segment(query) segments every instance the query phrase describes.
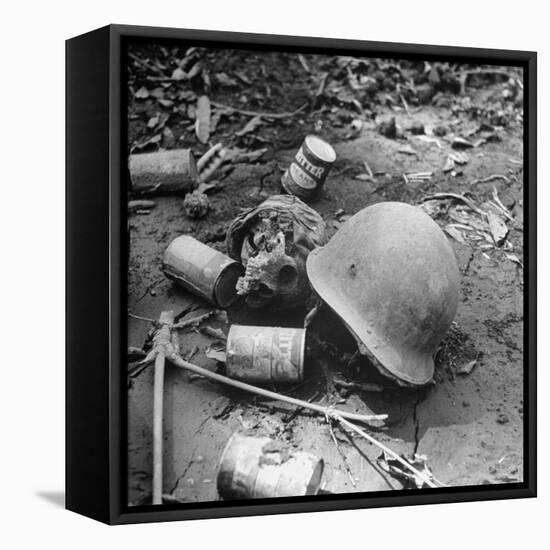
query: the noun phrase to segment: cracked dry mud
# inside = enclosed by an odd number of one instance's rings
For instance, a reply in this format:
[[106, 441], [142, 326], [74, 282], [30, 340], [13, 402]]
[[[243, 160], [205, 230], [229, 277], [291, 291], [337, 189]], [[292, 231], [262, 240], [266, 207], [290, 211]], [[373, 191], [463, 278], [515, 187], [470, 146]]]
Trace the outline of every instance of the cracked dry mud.
[[[314, 359], [307, 362], [307, 382], [293, 391], [293, 395], [327, 405], [344, 400], [340, 407], [363, 413], [389, 413], [388, 428], [374, 435], [398, 453], [418, 452], [425, 455], [436, 478], [449, 485], [492, 484], [523, 480], [523, 273], [521, 267], [508, 259], [502, 249], [481, 250], [473, 243], [452, 241], [462, 275], [461, 300], [455, 321], [438, 357], [434, 385], [418, 391], [394, 388], [381, 392], [332, 391], [333, 385], [326, 382], [321, 366]], [[164, 492], [186, 502], [217, 500], [216, 477], [219, 459], [227, 440], [236, 429], [285, 440], [296, 447], [316, 454], [325, 460], [323, 489], [337, 493], [388, 490], [402, 485], [382, 472], [375, 463], [380, 451], [362, 439], [350, 438], [335, 427], [335, 435], [354, 479], [354, 485], [323, 417], [307, 413], [293, 414], [292, 408], [199, 379], [194, 379], [169, 363], [166, 368], [164, 416]], [[412, 203], [433, 192], [462, 193], [470, 188], [483, 201], [495, 187], [505, 204], [513, 204], [516, 221], [508, 237], [522, 262], [523, 187], [517, 182], [497, 181], [470, 186], [472, 180], [513, 169], [520, 183], [523, 179], [522, 167], [508, 159], [523, 160], [522, 134], [506, 131], [502, 141], [471, 150], [461, 178], [453, 178], [439, 172], [450, 149], [411, 139], [419, 158], [398, 153], [401, 143], [381, 136], [372, 128], [365, 128], [359, 138], [334, 144], [339, 160], [320, 200], [313, 205], [324, 217], [333, 233], [336, 229], [334, 212], [342, 208], [348, 215], [381, 200], [399, 200]], [[185, 217], [181, 197], [156, 198], [157, 205], [148, 216], [130, 216], [129, 307], [132, 313], [157, 318], [162, 310], [172, 309], [177, 313], [198, 301], [172, 284], [161, 273], [161, 260], [164, 249], [174, 237], [186, 232], [222, 251], [225, 229], [241, 208], [254, 206], [266, 197], [279, 192], [275, 163], [286, 165], [295, 150], [277, 151], [277, 160], [258, 165], [238, 165], [221, 191], [211, 196], [212, 210], [204, 220], [191, 221]], [[129, 391], [129, 503], [149, 502], [152, 466], [152, 390], [153, 372], [151, 368], [134, 380]], [[229, 319], [243, 323], [301, 326], [304, 312], [263, 314], [239, 306], [230, 311]], [[203, 354], [213, 339], [195, 331], [181, 335], [182, 356], [198, 345], [200, 349], [192, 361], [213, 370], [217, 364]], [[404, 126], [415, 120], [430, 126], [447, 120], [449, 111], [426, 106], [412, 118], [404, 114], [396, 118]], [[374, 172], [388, 172], [391, 176], [378, 176], [375, 183], [356, 180], [341, 167], [360, 164], [366, 159]], [[142, 347], [150, 326], [142, 321], [129, 319], [129, 345]], [[400, 175], [406, 170], [430, 170], [439, 169], [432, 181], [406, 185]], [[469, 375], [458, 375], [456, 369], [479, 356], [478, 363]], [[329, 374], [343, 369], [333, 358], [325, 359]], [[369, 371], [366, 377], [385, 384], [382, 378]], [[263, 179], [263, 188], [258, 187], [262, 177], [271, 170], [274, 174]], [[226, 327], [213, 320], [212, 326]]]

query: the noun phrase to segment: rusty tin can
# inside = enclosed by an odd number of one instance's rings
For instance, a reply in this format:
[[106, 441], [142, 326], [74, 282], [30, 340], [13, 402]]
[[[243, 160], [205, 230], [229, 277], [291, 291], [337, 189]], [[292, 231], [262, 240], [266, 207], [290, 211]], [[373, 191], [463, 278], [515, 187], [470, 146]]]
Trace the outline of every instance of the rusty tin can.
[[319, 193], [324, 183], [328, 173], [336, 158], [336, 154], [332, 146], [317, 136], [313, 135], [308, 135], [281, 179], [281, 184], [286, 191], [306, 201], [315, 199]]
[[253, 382], [264, 382], [295, 383], [303, 380], [305, 340], [306, 329], [291, 328], [232, 325], [227, 336], [226, 371], [227, 375], [233, 378]]
[[237, 281], [244, 273], [244, 268], [241, 264], [190, 236], [184, 235], [173, 240], [164, 253], [163, 268], [165, 275], [191, 292], [200, 296], [219, 308], [228, 308], [238, 297], [236, 287]]
[[230, 438], [223, 452], [217, 478], [217, 485], [220, 496], [225, 499], [263, 498], [314, 495], [319, 491], [325, 462], [311, 453], [294, 450], [286, 444], [268, 437], [253, 437], [235, 433]]

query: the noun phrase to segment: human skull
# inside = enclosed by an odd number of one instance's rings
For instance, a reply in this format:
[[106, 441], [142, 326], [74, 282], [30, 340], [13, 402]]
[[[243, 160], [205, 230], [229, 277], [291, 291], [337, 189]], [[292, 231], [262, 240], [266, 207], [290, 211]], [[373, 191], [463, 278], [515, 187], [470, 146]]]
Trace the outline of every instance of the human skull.
[[238, 293], [246, 297], [246, 303], [252, 307], [270, 306], [275, 309], [284, 309], [301, 305], [307, 300], [311, 291], [305, 268], [306, 257], [312, 249], [326, 243], [325, 225], [320, 215], [296, 197], [288, 195], [280, 195], [271, 197], [257, 207], [247, 211], [238, 217], [230, 226], [227, 238], [228, 255], [243, 262], [246, 268], [245, 275], [239, 279], [237, 286]]

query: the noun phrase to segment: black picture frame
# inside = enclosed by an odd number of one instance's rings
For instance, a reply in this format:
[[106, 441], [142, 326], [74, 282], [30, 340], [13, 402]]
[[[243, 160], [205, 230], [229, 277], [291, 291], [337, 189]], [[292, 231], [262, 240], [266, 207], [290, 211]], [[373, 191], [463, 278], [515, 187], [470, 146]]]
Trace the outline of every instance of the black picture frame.
[[[534, 52], [404, 44], [116, 25], [110, 25], [66, 41], [66, 422], [66, 508], [108, 524], [117, 524], [299, 512], [532, 497], [536, 496], [536, 258], [537, 56]], [[127, 40], [186, 41], [208, 47], [243, 47], [254, 49], [298, 50], [302, 52], [417, 58], [521, 66], [524, 71], [525, 123], [524, 148], [526, 152], [524, 198], [525, 215], [524, 270], [524, 483], [381, 493], [326, 495], [299, 498], [146, 506], [130, 509], [126, 504], [126, 450], [125, 446], [126, 390], [124, 365], [126, 350], [126, 225], [125, 60], [124, 53]]]

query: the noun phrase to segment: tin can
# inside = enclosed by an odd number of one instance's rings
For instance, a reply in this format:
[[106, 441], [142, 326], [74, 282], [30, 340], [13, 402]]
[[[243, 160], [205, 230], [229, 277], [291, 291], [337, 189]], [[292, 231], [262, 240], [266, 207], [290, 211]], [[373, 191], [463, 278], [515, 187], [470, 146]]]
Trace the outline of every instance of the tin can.
[[306, 330], [293, 328], [232, 325], [228, 333], [226, 355], [226, 373], [229, 377], [245, 381], [256, 382], [296, 383], [303, 380], [305, 341]]
[[306, 201], [315, 199], [319, 193], [324, 183], [328, 173], [336, 158], [336, 154], [332, 146], [317, 136], [313, 135], [308, 135], [281, 179], [282, 187], [290, 194], [292, 194]]
[[236, 287], [237, 281], [244, 273], [244, 267], [239, 263], [224, 254], [213, 249], [190, 236], [184, 235], [177, 238], [169, 245], [164, 254], [163, 263], [163, 270], [166, 276], [179, 284], [191, 292], [205, 299], [215, 306], [223, 309], [231, 305], [238, 297]]
[[128, 166], [131, 180], [131, 187], [133, 192], [139, 194], [183, 193], [191, 191], [196, 187], [199, 178], [197, 166], [191, 150], [185, 149], [176, 149], [174, 150], [160, 151], [148, 153], [133, 154], [129, 156]]
[[223, 499], [263, 498], [314, 495], [319, 491], [325, 462], [311, 453], [294, 450], [286, 444], [268, 437], [253, 437], [235, 433], [229, 440], [223, 452], [217, 478], [218, 492]]

